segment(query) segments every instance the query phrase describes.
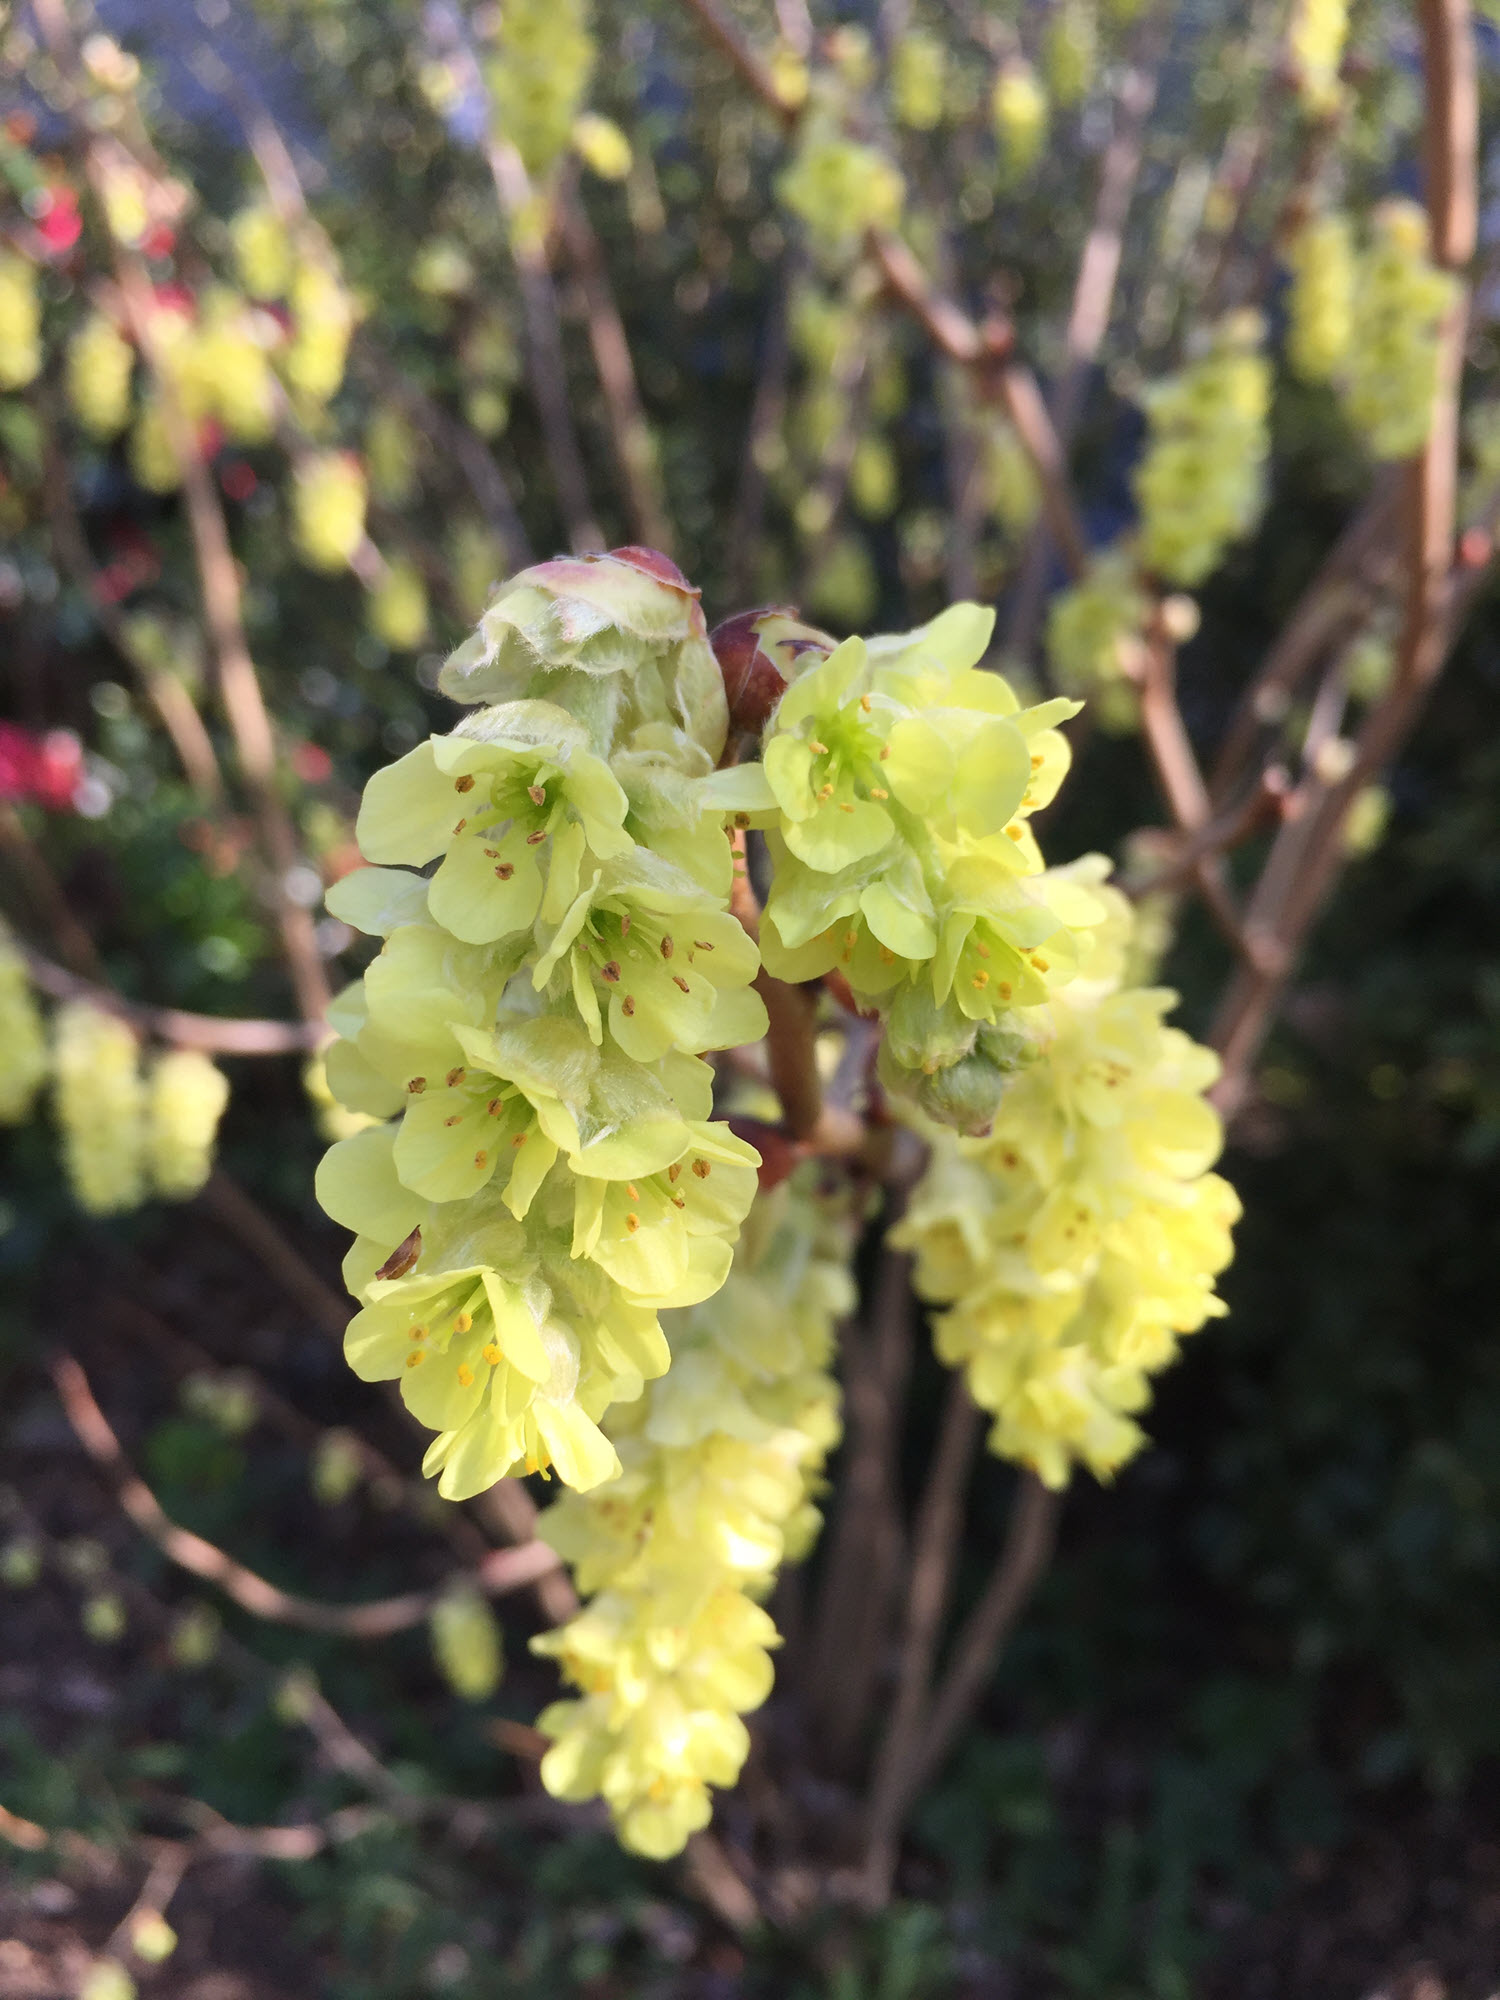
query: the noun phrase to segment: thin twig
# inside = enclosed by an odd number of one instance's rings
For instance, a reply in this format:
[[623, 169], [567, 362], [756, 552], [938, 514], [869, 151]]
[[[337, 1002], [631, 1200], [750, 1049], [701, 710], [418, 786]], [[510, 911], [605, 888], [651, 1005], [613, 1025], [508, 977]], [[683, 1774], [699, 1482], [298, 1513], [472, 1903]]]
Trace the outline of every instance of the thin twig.
[[536, 198], [519, 152], [507, 141], [491, 140], [485, 150], [501, 211], [507, 222], [526, 326], [529, 376], [557, 499], [574, 553], [601, 550], [606, 538], [594, 515], [584, 463], [572, 415], [559, 312], [543, 234], [530, 214]]
[[[216, 1586], [243, 1609], [262, 1619], [303, 1629], [361, 1639], [385, 1637], [423, 1622], [457, 1579], [424, 1591], [348, 1606], [325, 1603], [282, 1590], [204, 1538], [174, 1523], [135, 1471], [93, 1395], [83, 1369], [71, 1356], [55, 1357], [50, 1370], [71, 1427], [90, 1457], [112, 1477], [121, 1507], [140, 1530], [176, 1564]], [[493, 1551], [461, 1575], [465, 1584], [497, 1597], [526, 1586], [560, 1559], [545, 1543], [533, 1542], [520, 1547]]]
[[82, 979], [93, 980], [102, 976], [102, 964], [91, 936], [74, 914], [48, 862], [30, 836], [15, 806], [0, 800], [0, 848], [53, 937], [58, 951]]
[[949, 1664], [939, 1684], [929, 1720], [918, 1752], [909, 1765], [902, 1803], [903, 1813], [938, 1769], [977, 1708], [1006, 1641], [1051, 1558], [1061, 1507], [1061, 1496], [1028, 1472], [1022, 1474], [1013, 1505], [1004, 1547], [982, 1597], [958, 1635]]
[[589, 337], [624, 491], [632, 539], [670, 555], [674, 544], [656, 446], [642, 401], [628, 338], [610, 281], [601, 243], [576, 188], [562, 193], [557, 204], [562, 239], [582, 290]]
[[862, 1890], [867, 1907], [881, 1908], [888, 1899], [897, 1860], [902, 1803], [909, 1789], [908, 1769], [918, 1752], [929, 1704], [929, 1683], [962, 1533], [964, 1493], [982, 1418], [969, 1396], [961, 1372], [951, 1375], [940, 1430], [914, 1533], [895, 1703], [875, 1763], [867, 1818]]
[[354, 1308], [334, 1291], [290, 1243], [276, 1223], [222, 1167], [216, 1167], [198, 1198], [207, 1210], [241, 1241], [321, 1329], [341, 1342]]
[[55, 1000], [85, 1000], [98, 1009], [123, 1019], [143, 1034], [173, 1046], [235, 1056], [281, 1055], [315, 1049], [328, 1033], [316, 1023], [296, 1023], [265, 1019], [211, 1016], [127, 1001], [111, 987], [75, 974], [24, 945], [19, 947], [33, 985]]

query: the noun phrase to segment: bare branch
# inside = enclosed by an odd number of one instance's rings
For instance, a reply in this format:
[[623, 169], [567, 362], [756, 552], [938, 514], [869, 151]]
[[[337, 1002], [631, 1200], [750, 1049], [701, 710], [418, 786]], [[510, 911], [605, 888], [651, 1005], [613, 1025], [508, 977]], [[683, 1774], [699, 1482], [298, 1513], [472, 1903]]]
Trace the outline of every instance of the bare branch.
[[327, 1031], [315, 1023], [295, 1023], [264, 1019], [209, 1016], [127, 1001], [112, 988], [74, 974], [26, 946], [19, 947], [34, 986], [55, 1000], [82, 1000], [129, 1023], [141, 1033], [173, 1046], [235, 1056], [279, 1055], [309, 1051], [326, 1038]]
[[[208, 1540], [173, 1523], [135, 1471], [92, 1393], [83, 1369], [70, 1356], [59, 1356], [50, 1369], [70, 1425], [91, 1458], [112, 1477], [120, 1505], [130, 1518], [174, 1563], [218, 1587], [243, 1609], [267, 1621], [358, 1639], [382, 1638], [424, 1621], [455, 1579], [431, 1589], [353, 1606], [332, 1605], [284, 1591], [241, 1564]], [[465, 1582], [493, 1597], [524, 1587], [561, 1560], [545, 1543], [533, 1542], [521, 1547], [494, 1551], [462, 1576]]]

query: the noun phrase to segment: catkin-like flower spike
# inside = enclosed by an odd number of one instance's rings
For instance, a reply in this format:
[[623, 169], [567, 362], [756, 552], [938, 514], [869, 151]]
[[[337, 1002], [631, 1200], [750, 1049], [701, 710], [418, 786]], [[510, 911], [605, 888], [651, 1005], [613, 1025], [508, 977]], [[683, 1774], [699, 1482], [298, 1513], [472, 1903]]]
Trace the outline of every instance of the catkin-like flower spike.
[[150, 1069], [146, 1107], [146, 1156], [153, 1188], [159, 1194], [175, 1201], [190, 1198], [204, 1186], [212, 1169], [218, 1125], [229, 1098], [228, 1080], [207, 1055], [195, 1050], [176, 1050], [159, 1056]]
[[318, 1170], [319, 1199], [358, 1235], [344, 1272], [361, 1305], [345, 1342], [350, 1364], [366, 1379], [398, 1379], [408, 1408], [439, 1434], [426, 1459], [445, 1496], [462, 1499], [513, 1471], [552, 1468], [571, 1486], [592, 1487], [618, 1468], [597, 1419], [668, 1366], [657, 1312], [708, 1298], [724, 1281], [756, 1180], [757, 1154], [712, 1118], [712, 1074], [698, 1054], [763, 1035], [755, 946], [727, 910], [732, 851], [699, 793], [727, 731], [725, 695], [694, 593], [662, 557], [629, 549], [610, 557], [544, 564], [505, 585], [449, 671], [464, 696], [508, 695], [375, 775], [359, 812], [358, 838], [371, 862], [329, 892], [332, 912], [385, 942], [362, 979], [335, 1001], [325, 1075], [332, 1095], [349, 1113], [385, 1121], [335, 1144]]
[[897, 122], [915, 131], [933, 131], [944, 119], [947, 74], [947, 52], [943, 41], [936, 35], [918, 28], [909, 28], [900, 34], [891, 52], [889, 84], [892, 110]]
[[0, 1124], [17, 1125], [28, 1119], [37, 1095], [48, 1073], [49, 1059], [44, 1025], [34, 997], [24, 961], [0, 930]]
[[478, 1703], [489, 1699], [499, 1686], [505, 1667], [502, 1633], [491, 1607], [476, 1590], [460, 1586], [444, 1593], [434, 1605], [429, 1622], [434, 1659], [449, 1686], [464, 1700]]
[[110, 317], [99, 311], [92, 312], [69, 341], [66, 359], [65, 382], [68, 401], [84, 428], [99, 439], [114, 438], [129, 420], [134, 351]]
[[[1013, 1082], [986, 1137], [967, 1139], [933, 1129], [930, 1165], [891, 1241], [916, 1253], [916, 1284], [923, 1297], [944, 1308], [933, 1324], [941, 1359], [964, 1368], [971, 1395], [994, 1419], [990, 1446], [1058, 1488], [1079, 1462], [1101, 1478], [1111, 1475], [1145, 1440], [1134, 1418], [1149, 1400], [1149, 1378], [1175, 1359], [1179, 1340], [1225, 1309], [1213, 1286], [1232, 1255], [1230, 1231], [1240, 1209], [1233, 1188], [1209, 1170], [1220, 1150], [1222, 1128], [1202, 1095], [1217, 1076], [1217, 1058], [1163, 1021], [1177, 996], [1163, 989], [1119, 990], [1133, 919], [1124, 898], [1105, 890], [1110, 913], [1075, 981], [1048, 1003], [1040, 1057]], [[1099, 888], [1108, 864], [1091, 856], [1066, 872]]]
[[1348, 30], [1349, 0], [1295, 0], [1289, 35], [1289, 47], [1297, 90], [1308, 111], [1322, 117], [1337, 109], [1341, 96], [1339, 74]]
[[1056, 594], [1048, 613], [1047, 656], [1055, 684], [1067, 695], [1089, 699], [1102, 726], [1113, 733], [1127, 733], [1138, 723], [1139, 706], [1131, 674], [1143, 651], [1142, 635], [1151, 601], [1139, 582], [1134, 558], [1128, 548], [1115, 548], [1094, 559], [1081, 579]]
[[498, 133], [515, 145], [529, 174], [545, 174], [567, 149], [595, 67], [596, 47], [590, 31], [591, 9], [587, 0], [509, 0], [500, 15], [493, 52], [483, 66]]
[[124, 1212], [139, 1206], [145, 1196], [145, 1109], [136, 1036], [124, 1021], [83, 1001], [72, 1001], [59, 1008], [54, 1021], [54, 1114], [62, 1136], [65, 1171], [76, 1199], [90, 1213], [104, 1215]]
[[676, 1853], [711, 1814], [710, 1786], [734, 1785], [750, 1744], [741, 1716], [761, 1703], [771, 1688], [775, 1626], [760, 1603], [781, 1564], [805, 1555], [821, 1522], [812, 1498], [823, 1463], [838, 1438], [838, 1391], [830, 1373], [835, 1323], [855, 1302], [848, 1272], [853, 1216], [820, 1193], [807, 1169], [755, 1204], [726, 1286], [716, 1298], [667, 1320], [675, 1355], [671, 1372], [608, 1419], [623, 1468], [618, 1478], [587, 1496], [566, 1496], [543, 1517], [542, 1533], [569, 1561], [590, 1604], [568, 1624], [534, 1642], [535, 1651], [554, 1656], [581, 1696], [554, 1703], [539, 1720], [553, 1744], [542, 1763], [543, 1782], [556, 1797], [606, 1799], [625, 1847], [658, 1858]]
[[977, 669], [993, 627], [993, 613], [962, 603], [914, 633], [847, 642], [796, 677], [772, 716], [761, 765], [740, 766], [705, 781], [703, 796], [747, 822], [766, 826], [775, 866], [760, 947], [769, 971], [792, 982], [839, 971], [857, 1002], [886, 1016], [883, 1073], [891, 1085], [923, 1092], [922, 1080], [975, 1055], [996, 1083], [1025, 1056], [1028, 1036], [1021, 1016], [1070, 975], [1078, 953], [1077, 936], [1101, 913], [1083, 888], [1042, 877], [1042, 859], [1026, 821], [1054, 796], [1068, 765], [1069, 749], [1054, 724], [1076, 713], [1079, 705], [1064, 698], [1023, 710], [1004, 679]]
[[1180, 373], [1144, 391], [1149, 443], [1133, 482], [1141, 514], [1141, 556], [1146, 569], [1170, 583], [1191, 589], [1214, 570], [1231, 544], [1254, 530], [1265, 504], [1265, 467], [1269, 452], [1270, 371], [1262, 351], [1265, 324], [1257, 312], [1246, 310], [1227, 315], [1206, 335], [1202, 349]]
[[0, 250], [0, 389], [18, 389], [33, 381], [42, 366], [41, 309], [35, 268], [29, 260], [8, 250]]
[[365, 530], [366, 488], [363, 473], [355, 456], [346, 452], [332, 451], [308, 455], [296, 468], [293, 491], [294, 537], [301, 554], [312, 567], [332, 573], [347, 567], [363, 539]]
[[1354, 331], [1355, 248], [1347, 216], [1335, 211], [1311, 217], [1295, 234], [1285, 250], [1285, 260], [1292, 274], [1289, 307], [1288, 357], [1295, 372], [1308, 382], [1329, 382], [1341, 373], [1349, 354]]
[[1424, 211], [1413, 201], [1397, 200], [1384, 203], [1371, 216], [1369, 241], [1357, 260], [1353, 307], [1353, 332], [1345, 367], [1345, 408], [1377, 458], [1395, 460], [1421, 451], [1431, 428], [1437, 380], [1439, 330], [1456, 294], [1457, 279], [1431, 264], [1428, 252], [1428, 225]]
[[877, 147], [852, 138], [845, 129], [837, 104], [819, 103], [802, 119], [796, 152], [777, 178], [776, 192], [783, 205], [802, 222], [813, 248], [832, 263], [846, 263], [858, 250], [867, 230], [892, 228], [899, 222], [905, 198], [905, 181], [898, 167]]

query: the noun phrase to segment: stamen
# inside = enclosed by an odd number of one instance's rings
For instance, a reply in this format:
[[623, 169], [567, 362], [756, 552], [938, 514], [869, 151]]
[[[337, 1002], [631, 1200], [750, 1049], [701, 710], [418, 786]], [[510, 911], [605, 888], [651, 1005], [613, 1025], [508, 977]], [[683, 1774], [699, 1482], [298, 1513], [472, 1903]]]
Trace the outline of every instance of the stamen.
[[675, 948], [673, 940], [670, 935], [664, 934], [660, 942], [660, 955], [665, 960], [669, 960], [673, 957]]
[[682, 1169], [680, 1163], [674, 1163], [668, 1169], [668, 1178], [670, 1183], [675, 1184], [680, 1177]]
[[1001, 981], [999, 984], [999, 991], [1003, 1000], [1008, 1002], [1012, 996], [1012, 987], [1009, 982]]
[[514, 873], [514, 865], [507, 862], [497, 866], [494, 871], [495, 876], [502, 881], [507, 881], [511, 879]]
[[879, 801], [887, 800], [890, 795], [886, 788], [879, 786], [874, 786], [870, 788], [870, 798]]
[[748, 830], [751, 824], [750, 815], [746, 812], [741, 811], [733, 815], [733, 823], [738, 830]]
[[619, 981], [621, 974], [619, 964], [615, 961], [611, 960], [602, 967], [601, 976], [605, 982], [613, 984]]
[[695, 1177], [706, 1180], [711, 1175], [711, 1163], [703, 1159], [695, 1159], [692, 1164], [692, 1171]]
[[503, 1109], [503, 1100], [498, 1097], [490, 1100], [487, 1105], [487, 1113], [492, 1116], [499, 1116]]
[[1032, 754], [1030, 758], [1030, 765], [1033, 770], [1038, 770], [1043, 766], [1044, 758], [1039, 754]]
[[467, 1363], [460, 1364], [456, 1372], [460, 1386], [466, 1388], [472, 1385], [475, 1380], [472, 1368]]
[[425, 1076], [418, 1075], [409, 1079], [406, 1085], [407, 1093], [415, 1095], [420, 1094], [425, 1090], [427, 1081]]
[[424, 1360], [424, 1353], [419, 1349], [408, 1355], [405, 1366], [409, 1369], [414, 1368]]
[[484, 1347], [481, 1352], [481, 1357], [489, 1366], [494, 1367], [499, 1364], [502, 1358], [501, 1351], [495, 1343], [491, 1342]]
[[450, 1088], [459, 1086], [465, 1079], [466, 1072], [462, 1066], [456, 1066], [447, 1072], [446, 1083]]
[[466, 1311], [462, 1311], [455, 1316], [454, 1323], [454, 1330], [462, 1335], [472, 1329], [472, 1316]]
[[547, 838], [545, 830], [538, 829], [526, 835], [526, 845], [535, 846]]
[[824, 756], [830, 754], [828, 746], [817, 739], [811, 739], [809, 747], [815, 755]]
[[890, 749], [888, 745], [882, 747], [879, 753], [879, 761], [887, 761], [890, 755]]
[[872, 706], [871, 699], [868, 693], [863, 693], [859, 698], [859, 705], [862, 712], [867, 714], [871, 712]]
[[672, 1204], [680, 1210], [686, 1209], [686, 1200], [684, 1196], [675, 1194], [670, 1197]]
[[510, 1143], [513, 1150], [518, 1149], [526, 1143], [528, 1135], [525, 1131], [514, 1135]]
[[1005, 828], [1006, 834], [1014, 841], [1019, 842], [1022, 838], [1022, 829], [1019, 825], [1012, 823]]
[[630, 1201], [634, 1203], [639, 1201], [639, 1192], [633, 1183], [627, 1183], [627, 1194]]
[[628, 1213], [625, 1219], [625, 1225], [628, 1233], [634, 1234], [638, 1232], [640, 1225], [640, 1217], [633, 1213]]
[[971, 984], [975, 989], [982, 990], [988, 986], [990, 974], [981, 970], [972, 977]]
[[1033, 953], [1032, 958], [1032, 963], [1038, 970], [1044, 973], [1050, 969], [1050, 962], [1039, 953]]
[[682, 975], [673, 975], [673, 983], [685, 994], [690, 994], [691, 989], [688, 981]]
[[410, 1337], [413, 1341], [419, 1343], [426, 1340], [428, 1333], [427, 1325], [419, 1325], [411, 1329]]
[[500, 851], [498, 849], [486, 847], [483, 851], [486, 857], [494, 860], [499, 858]]
[[455, 1114], [443, 1120], [445, 1127], [451, 1128], [457, 1125], [461, 1122], [461, 1114]]
[[465, 794], [475, 788], [476, 781], [475, 776], [466, 773], [454, 780], [454, 789], [457, 793]]
[[528, 787], [528, 794], [533, 804], [539, 807], [545, 803], [546, 796], [545, 789], [541, 784], [534, 783]]
[[622, 1011], [626, 1017], [633, 1017], [635, 1012], [635, 1002], [633, 996], [627, 995], [622, 999]]
[[818, 790], [817, 797], [820, 802], [825, 802], [832, 797], [834, 788], [831, 783], [827, 783]]
[[488, 1155], [486, 1151], [482, 1149], [477, 1151], [474, 1157], [474, 1165], [476, 1169], [483, 1170], [488, 1163]]
[[855, 809], [854, 805], [849, 802], [840, 802], [840, 810], [848, 814], [853, 814]]
[[454, 824], [453, 833], [456, 836], [462, 833], [468, 824], [467, 817], [462, 817]]
[[621, 934], [622, 940], [629, 935], [632, 925], [632, 918], [627, 912], [621, 916]]
[[714, 948], [713, 943], [701, 940], [694, 940], [694, 949], [711, 953]]
[[981, 958], [987, 960], [992, 956], [991, 951], [989, 947], [982, 942], [976, 940], [974, 947], [977, 955]]

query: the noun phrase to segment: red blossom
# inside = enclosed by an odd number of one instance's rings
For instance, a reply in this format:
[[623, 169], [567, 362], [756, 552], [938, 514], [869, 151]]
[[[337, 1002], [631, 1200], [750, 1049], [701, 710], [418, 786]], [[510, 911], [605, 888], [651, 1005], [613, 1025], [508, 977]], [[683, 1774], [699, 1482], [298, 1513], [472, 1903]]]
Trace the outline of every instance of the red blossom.
[[36, 230], [50, 256], [61, 256], [73, 247], [81, 235], [82, 223], [77, 197], [72, 188], [62, 183], [53, 183], [42, 193], [37, 205]]
[[39, 735], [13, 723], [0, 721], [0, 798], [7, 802], [33, 802], [52, 810], [71, 809], [84, 775], [82, 748], [76, 735], [61, 729]]

